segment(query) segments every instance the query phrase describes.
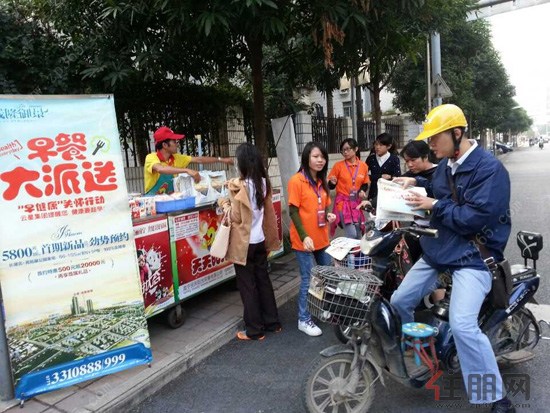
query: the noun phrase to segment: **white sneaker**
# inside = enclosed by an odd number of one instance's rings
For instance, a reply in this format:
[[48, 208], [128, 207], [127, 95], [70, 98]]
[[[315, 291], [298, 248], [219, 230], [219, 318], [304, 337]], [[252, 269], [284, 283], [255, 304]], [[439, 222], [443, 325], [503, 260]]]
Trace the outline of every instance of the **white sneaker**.
[[306, 334], [310, 336], [319, 336], [322, 334], [322, 330], [318, 327], [315, 324], [312, 320], [308, 320], [310, 321], [298, 321], [298, 329]]

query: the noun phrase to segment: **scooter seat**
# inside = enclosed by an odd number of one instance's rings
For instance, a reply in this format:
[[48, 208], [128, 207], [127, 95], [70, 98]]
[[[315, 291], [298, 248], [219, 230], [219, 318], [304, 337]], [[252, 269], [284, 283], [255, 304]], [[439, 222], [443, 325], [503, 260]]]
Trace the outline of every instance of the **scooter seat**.
[[435, 327], [424, 323], [412, 322], [410, 323], [403, 324], [402, 329], [402, 333], [410, 337], [419, 338], [425, 338], [437, 335], [438, 331]]

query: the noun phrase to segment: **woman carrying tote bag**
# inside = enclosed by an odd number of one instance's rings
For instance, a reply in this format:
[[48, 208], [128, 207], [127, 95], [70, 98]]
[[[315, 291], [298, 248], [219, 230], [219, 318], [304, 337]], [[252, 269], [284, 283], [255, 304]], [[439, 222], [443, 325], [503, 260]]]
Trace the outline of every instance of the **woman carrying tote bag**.
[[237, 282], [244, 308], [243, 317], [246, 329], [237, 333], [238, 340], [263, 340], [266, 332], [278, 332], [282, 329], [279, 319], [272, 284], [267, 271], [268, 266], [267, 259], [268, 252], [279, 247], [276, 218], [272, 200], [272, 190], [270, 182], [262, 162], [262, 158], [256, 147], [248, 143], [242, 143], [236, 150], [237, 167], [239, 176], [228, 181], [229, 199], [225, 198], [218, 200], [218, 204], [230, 213], [231, 229], [226, 259], [234, 263]]

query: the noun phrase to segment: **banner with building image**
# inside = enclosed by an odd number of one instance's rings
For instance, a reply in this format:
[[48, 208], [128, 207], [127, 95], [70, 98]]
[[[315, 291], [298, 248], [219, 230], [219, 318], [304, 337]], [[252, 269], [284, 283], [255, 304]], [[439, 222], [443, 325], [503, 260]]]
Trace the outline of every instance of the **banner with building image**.
[[0, 247], [2, 258], [0, 264], [0, 281], [4, 302], [7, 333], [16, 397], [23, 399], [148, 362], [152, 359], [141, 291], [135, 244], [120, 147], [113, 96], [0, 96], [0, 204], [2, 208]]

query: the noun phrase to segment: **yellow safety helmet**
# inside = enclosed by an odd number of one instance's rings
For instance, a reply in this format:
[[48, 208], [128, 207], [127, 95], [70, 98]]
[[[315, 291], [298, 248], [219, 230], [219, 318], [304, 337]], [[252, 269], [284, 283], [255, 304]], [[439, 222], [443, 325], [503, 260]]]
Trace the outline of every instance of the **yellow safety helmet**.
[[458, 127], [467, 127], [467, 122], [464, 113], [458, 106], [451, 104], [443, 104], [432, 109], [427, 116], [425, 121], [423, 131], [414, 140], [423, 140], [450, 129]]

